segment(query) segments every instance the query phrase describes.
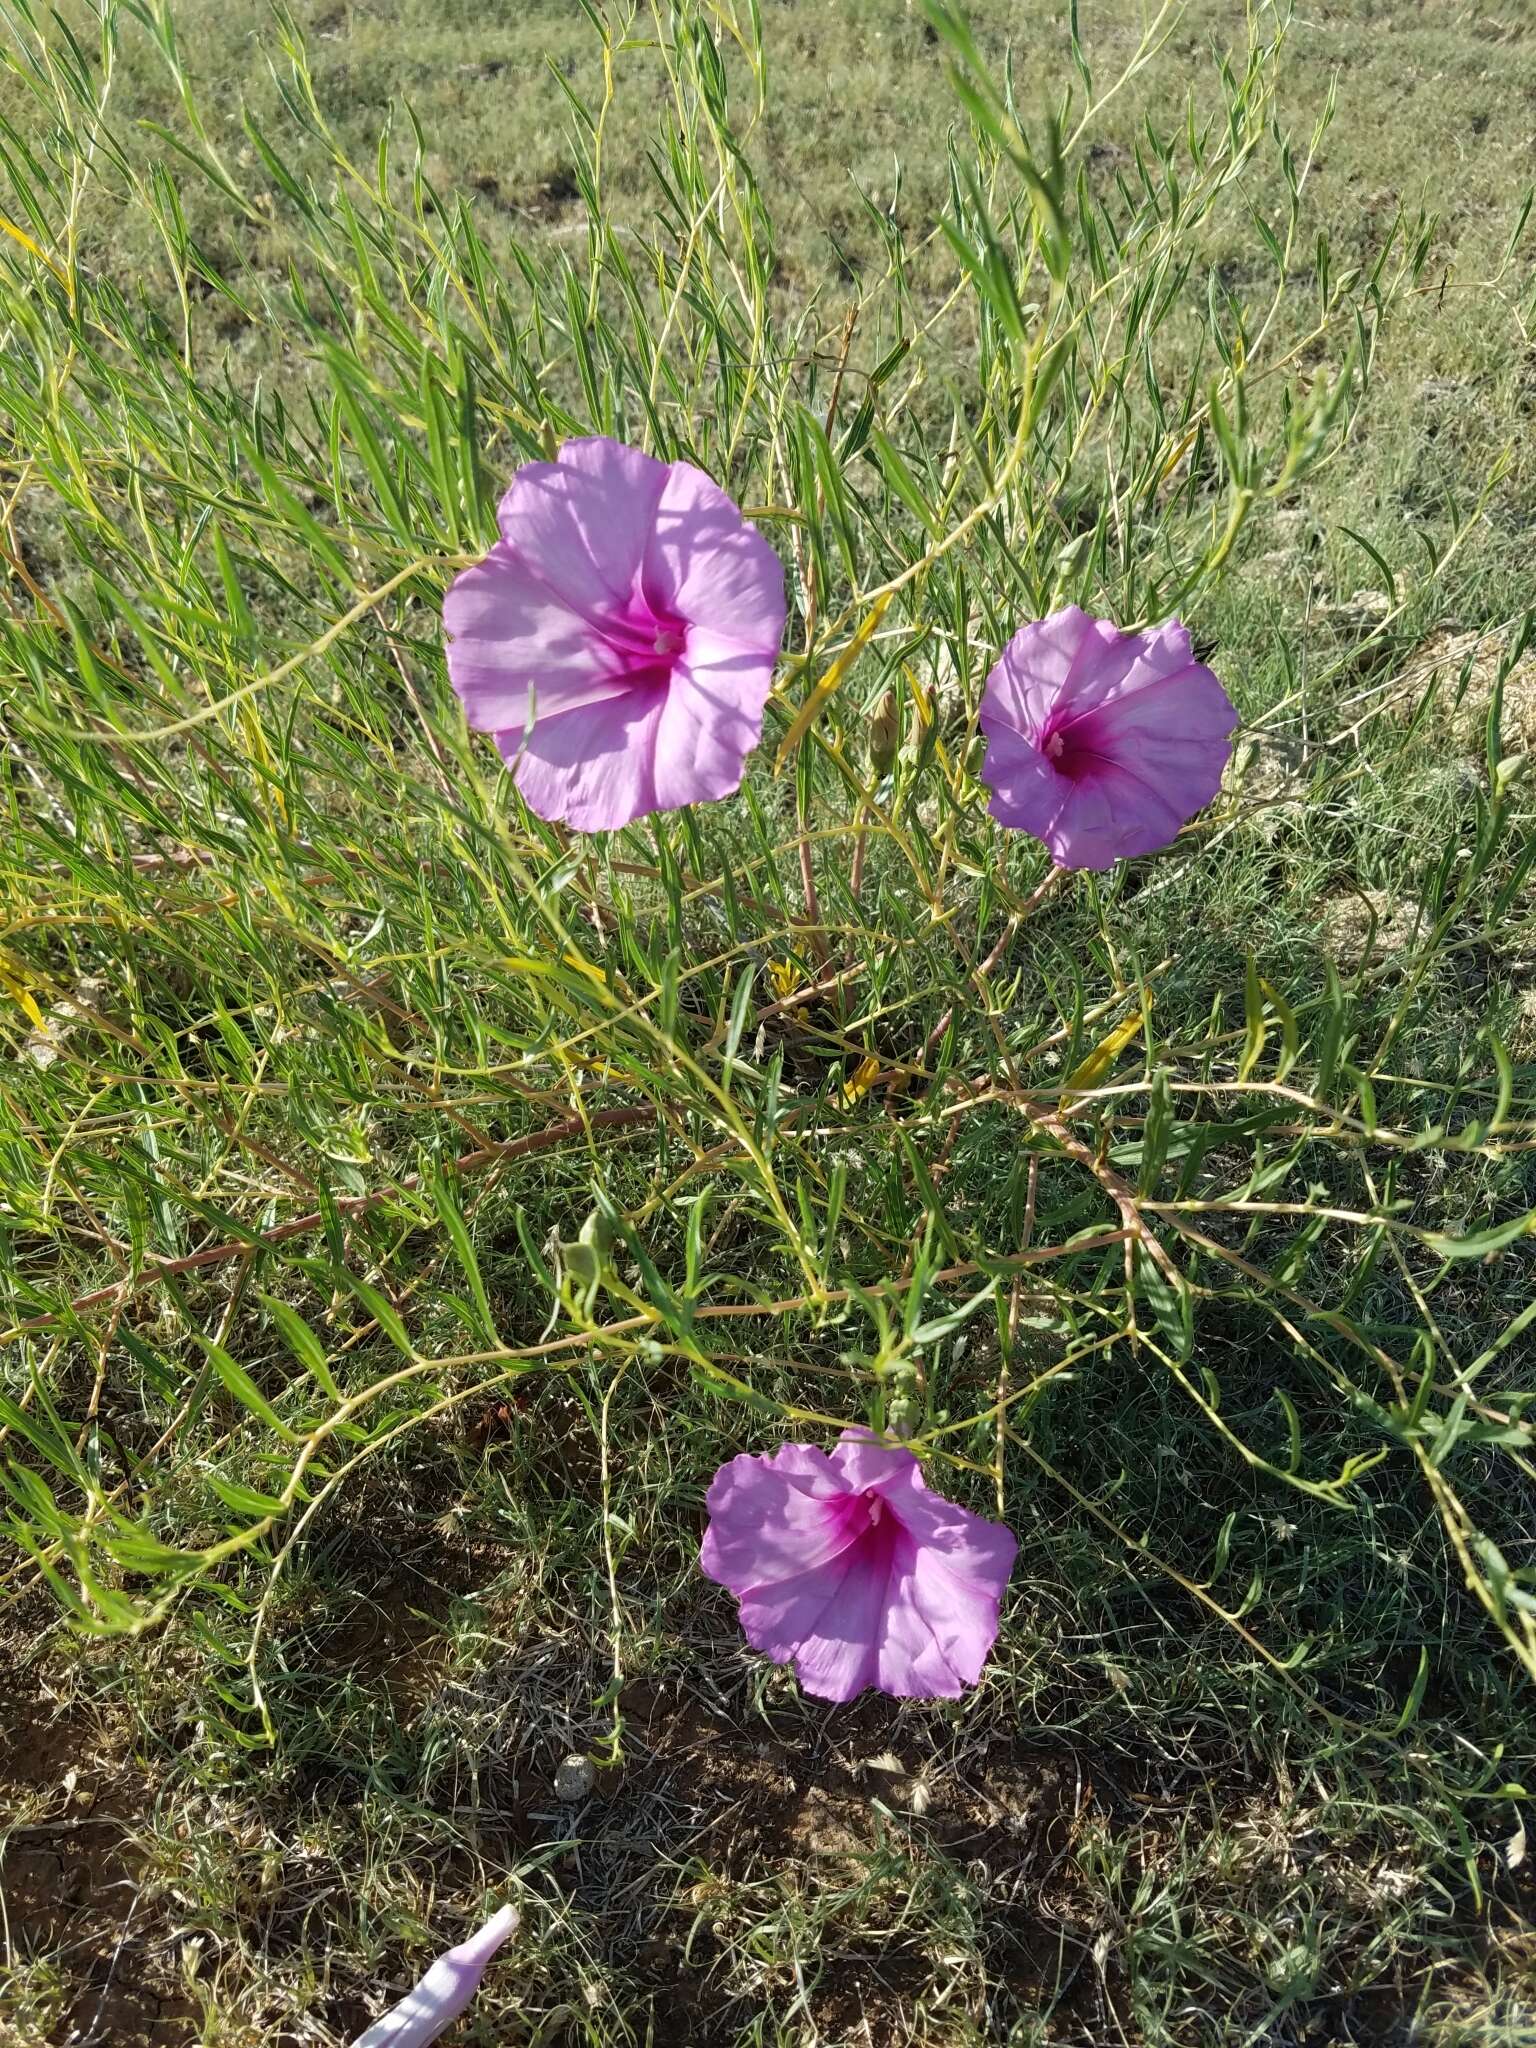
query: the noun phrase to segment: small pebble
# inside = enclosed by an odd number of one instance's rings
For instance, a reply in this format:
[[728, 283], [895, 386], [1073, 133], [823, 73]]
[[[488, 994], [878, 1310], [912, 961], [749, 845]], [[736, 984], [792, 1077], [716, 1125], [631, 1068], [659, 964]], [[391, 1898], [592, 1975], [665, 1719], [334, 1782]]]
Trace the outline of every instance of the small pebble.
[[596, 1782], [596, 1768], [588, 1757], [578, 1754], [570, 1754], [561, 1761], [555, 1773], [554, 1786], [556, 1796], [563, 1802], [578, 1803], [590, 1794]]

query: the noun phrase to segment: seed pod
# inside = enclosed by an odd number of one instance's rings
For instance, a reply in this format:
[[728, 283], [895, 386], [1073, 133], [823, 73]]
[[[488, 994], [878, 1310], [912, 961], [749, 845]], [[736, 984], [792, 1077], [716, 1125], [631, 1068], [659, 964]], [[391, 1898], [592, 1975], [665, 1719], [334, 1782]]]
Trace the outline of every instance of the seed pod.
[[901, 739], [901, 719], [899, 703], [895, 689], [889, 687], [880, 701], [870, 728], [869, 753], [871, 764], [879, 777], [888, 774], [897, 756]]

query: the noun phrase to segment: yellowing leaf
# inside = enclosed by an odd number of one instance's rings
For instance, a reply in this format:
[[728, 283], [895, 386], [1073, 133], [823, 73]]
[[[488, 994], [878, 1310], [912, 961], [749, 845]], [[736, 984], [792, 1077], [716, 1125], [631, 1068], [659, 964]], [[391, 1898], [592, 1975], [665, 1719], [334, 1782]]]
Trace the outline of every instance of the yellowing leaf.
[[1159, 475], [1159, 482], [1165, 482], [1172, 474], [1197, 439], [1199, 430], [1197, 426], [1188, 430], [1175, 446]]
[[546, 978], [553, 978], [562, 964], [601, 986], [606, 986], [603, 972], [575, 951], [565, 951], [558, 962], [517, 955], [502, 956], [501, 965], [507, 972]]
[[12, 997], [35, 1028], [41, 1032], [47, 1029], [45, 1018], [25, 983], [7, 968], [0, 966], [0, 986]]
[[875, 600], [867, 614], [847, 644], [829, 665], [818, 683], [801, 705], [776, 755], [774, 773], [780, 772], [816, 718], [837, 689], [874, 634], [891, 600], [892, 593], [887, 592]]
[[929, 695], [910, 664], [903, 664], [903, 672], [921, 723], [925, 728], [932, 725], [934, 718], [933, 706]]
[[859, 1101], [872, 1087], [882, 1071], [880, 1059], [871, 1054], [864, 1057], [852, 1074], [844, 1083], [840, 1091], [840, 1097], [844, 1106], [851, 1106]]
[[602, 1079], [616, 1081], [621, 1081], [628, 1078], [624, 1071], [606, 1060], [599, 1058], [591, 1058], [576, 1056], [572, 1063], [581, 1071]]
[[9, 236], [39, 261], [48, 267], [61, 282], [67, 285], [68, 280], [64, 271], [28, 234], [5, 216], [0, 215], [0, 230]]
[[[1071, 1105], [1074, 1091], [1091, 1089], [1109, 1072], [1117, 1058], [1142, 1030], [1142, 1011], [1138, 1009], [1125, 1018], [1104, 1037], [1066, 1079], [1060, 1108], [1065, 1112]], [[1150, 1009], [1151, 998], [1148, 993], [1147, 1004]]]

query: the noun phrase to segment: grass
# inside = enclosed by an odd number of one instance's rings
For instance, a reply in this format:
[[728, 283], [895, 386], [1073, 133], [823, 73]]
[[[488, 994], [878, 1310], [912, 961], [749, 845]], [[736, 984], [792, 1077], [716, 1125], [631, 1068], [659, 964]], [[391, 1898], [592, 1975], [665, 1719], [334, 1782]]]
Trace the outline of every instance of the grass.
[[[639, 12], [536, 6], [499, 26], [455, 7], [34, 9], [7, 0], [0, 371], [6, 1085], [0, 1093], [0, 1462], [10, 1534], [0, 1632], [0, 2038], [19, 2043], [341, 2043], [497, 1898], [523, 1917], [460, 2039], [528, 2044], [1528, 2043], [1536, 2039], [1525, 1822], [1532, 1771], [1532, 1239], [1536, 1075], [1529, 621], [1533, 278], [1521, 230], [1536, 38], [1517, 8], [1111, 9], [1076, 48], [1059, 9], [977, 6], [974, 49], [945, 12], [791, 0]], [[790, 565], [791, 626], [763, 747], [741, 797], [588, 843], [526, 815], [446, 688], [438, 608], [516, 462], [593, 425], [705, 463], [749, 506]], [[704, 1487], [736, 1450], [902, 1417], [946, 1490], [1012, 1522], [1022, 1555], [993, 1667], [962, 1708], [819, 1707], [751, 1655], [695, 1563]], [[1070, 596], [1128, 621], [1182, 609], [1245, 716], [1229, 790], [1165, 856], [1064, 882], [986, 817], [973, 719], [987, 667], [1014, 623]], [[598, 1766], [587, 1800], [554, 1791], [570, 1754]], [[889, 698], [900, 744], [887, 771], [868, 738]]]

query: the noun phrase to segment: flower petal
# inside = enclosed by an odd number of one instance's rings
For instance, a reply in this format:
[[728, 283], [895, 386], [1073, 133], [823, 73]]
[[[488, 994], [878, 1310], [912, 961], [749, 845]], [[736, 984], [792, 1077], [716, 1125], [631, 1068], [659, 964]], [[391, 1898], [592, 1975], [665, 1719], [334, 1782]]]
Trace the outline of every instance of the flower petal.
[[709, 630], [720, 638], [768, 656], [770, 666], [779, 649], [785, 619], [784, 570], [773, 548], [744, 520], [738, 506], [711, 478], [689, 464], [677, 463], [668, 469], [645, 554], [642, 587], [652, 608]]
[[1134, 785], [1135, 800], [1149, 829], [1155, 822], [1154, 799], [1176, 823], [1153, 842], [1154, 847], [1169, 844], [1181, 826], [1200, 811], [1217, 795], [1232, 747], [1226, 736], [1214, 741], [1189, 736], [1178, 739], [1148, 734], [1139, 737], [1118, 733], [1104, 756], [1106, 778], [1120, 777], [1118, 785], [1129, 803]]
[[502, 538], [555, 595], [595, 619], [627, 604], [637, 588], [656, 511], [668, 476], [667, 466], [634, 448], [602, 436], [566, 441], [555, 463], [529, 463], [517, 472], [498, 509]]
[[829, 1457], [816, 1447], [786, 1443], [770, 1457], [741, 1454], [718, 1469], [705, 1498], [710, 1521], [701, 1550], [701, 1566], [706, 1575], [739, 1596], [750, 1589], [792, 1580], [831, 1561], [848, 1546], [848, 1533], [828, 1509], [849, 1491]]
[[1069, 780], [1056, 770], [1031, 737], [1027, 737], [1010, 726], [995, 722], [991, 727], [983, 773], [992, 790], [989, 813], [1008, 828], [1025, 830], [1054, 848], [1052, 835], [1057, 819], [1073, 788]]
[[1184, 821], [1156, 789], [1106, 760], [1090, 775], [1074, 781], [1046, 839], [1057, 865], [1077, 869], [1106, 869], [1117, 859], [1152, 852], [1172, 842]]
[[920, 1474], [919, 1462], [911, 1451], [900, 1445], [883, 1445], [867, 1428], [846, 1429], [829, 1456], [829, 1462], [849, 1491], [884, 1490], [910, 1483], [913, 1474]]
[[1006, 1586], [1016, 1560], [1018, 1540], [1006, 1525], [993, 1521], [928, 1488], [918, 1461], [906, 1453], [906, 1464], [885, 1490], [884, 1499], [907, 1533], [925, 1554], [933, 1556], [952, 1574], [984, 1590], [996, 1606]]
[[749, 1643], [780, 1665], [793, 1660], [802, 1686], [816, 1697], [849, 1700], [873, 1683], [890, 1555], [899, 1532], [893, 1524], [872, 1531], [860, 1515], [852, 1522], [837, 1510], [854, 1497], [832, 1459], [815, 1447], [789, 1444], [770, 1457], [738, 1456], [719, 1469], [706, 1497], [710, 1520], [701, 1551], [702, 1570], [738, 1595], [740, 1622]]
[[816, 1697], [844, 1703], [876, 1682], [894, 1540], [874, 1543], [867, 1537], [820, 1567], [779, 1583], [750, 1588], [740, 1601], [740, 1620], [749, 1643], [779, 1664], [793, 1660], [801, 1687]]
[[1088, 747], [1135, 778], [1159, 790], [1182, 823], [1209, 802], [1217, 792], [1231, 750], [1230, 737], [1238, 722], [1236, 711], [1214, 674], [1193, 662], [1180, 671], [1106, 703], [1065, 729], [1074, 744]]
[[518, 1914], [512, 1906], [503, 1906], [476, 1934], [438, 1958], [413, 1990], [360, 2037], [353, 2048], [426, 2048], [471, 2002], [489, 1959], [518, 1925]]
[[1033, 738], [1040, 732], [1052, 710], [1061, 702], [1080, 658], [1093, 641], [1096, 621], [1074, 604], [1021, 628], [1013, 635], [986, 681], [979, 723], [989, 737], [1004, 727]]
[[[922, 1556], [921, 1546], [904, 1537], [895, 1557], [887, 1586], [882, 1635], [876, 1658], [876, 1681], [882, 1690], [897, 1698], [958, 1698], [967, 1682], [945, 1652], [945, 1640], [952, 1632], [945, 1621], [942, 1636], [915, 1595]], [[971, 1679], [980, 1672], [979, 1660]], [[994, 1604], [993, 1625], [995, 1634], [996, 1616]]]
[[989, 1583], [961, 1575], [933, 1548], [920, 1542], [914, 1543], [890, 1589], [890, 1628], [880, 1662], [880, 1686], [903, 1697], [953, 1697], [978, 1681], [999, 1629], [1000, 1592]]
[[545, 717], [621, 694], [627, 683], [612, 648], [579, 612], [573, 611], [504, 544], [498, 544], [484, 559], [456, 576], [444, 599], [448, 671], [471, 727], [486, 732], [523, 731], [532, 695], [537, 717]]
[[1124, 634], [1108, 621], [1089, 619], [1076, 662], [1058, 697], [1058, 709], [1074, 720], [1111, 704], [1120, 704], [1196, 671], [1188, 629], [1176, 618], [1149, 632]]
[[747, 759], [760, 740], [764, 708], [772, 683], [774, 656], [741, 648], [706, 629], [689, 628], [684, 654], [673, 670], [658, 731], [656, 781], [658, 801], [665, 808], [728, 796], [740, 786]]
[[897, 1698], [955, 1697], [977, 1680], [996, 1636], [1000, 1602], [1016, 1558], [1017, 1540], [1009, 1530], [928, 1489], [919, 1461], [909, 1451], [880, 1447], [862, 1433], [848, 1432], [831, 1456], [855, 1487], [878, 1487], [902, 1534], [893, 1554], [877, 1660], [877, 1684]]
[[667, 694], [665, 685], [631, 685], [623, 695], [547, 718], [541, 717], [525, 740], [521, 729], [497, 734], [498, 746], [514, 769], [518, 790], [536, 815], [583, 831], [614, 830], [659, 807], [655, 778], [658, 732]]

